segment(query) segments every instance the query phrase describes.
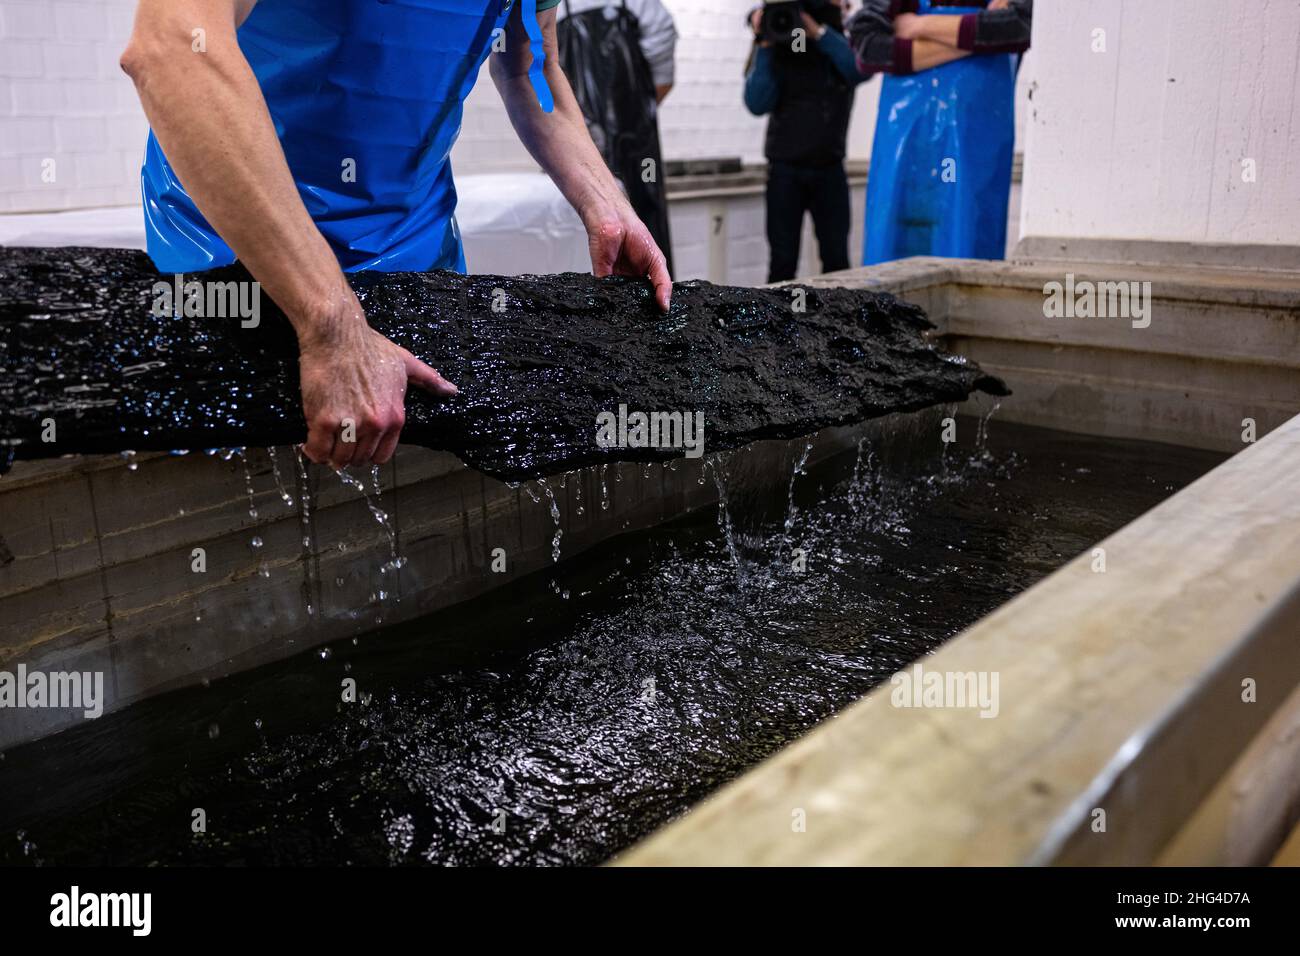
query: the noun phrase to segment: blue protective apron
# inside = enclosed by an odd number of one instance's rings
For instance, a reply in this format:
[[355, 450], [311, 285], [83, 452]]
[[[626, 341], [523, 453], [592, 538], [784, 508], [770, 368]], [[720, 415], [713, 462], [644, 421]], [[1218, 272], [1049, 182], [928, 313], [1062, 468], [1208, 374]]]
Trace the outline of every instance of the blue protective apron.
[[[910, 75], [883, 77], [867, 190], [863, 262], [868, 265], [915, 255], [993, 259], [1004, 257], [1014, 137], [1014, 92], [1018, 54], [984, 54], [976, 55]], [[980, 11], [982, 6], [956, 7], [920, 0], [918, 13], [960, 14]]]
[[[464, 254], [454, 216], [456, 197], [449, 157], [461, 124], [463, 104], [490, 50], [495, 31], [505, 28], [514, 0], [262, 0], [238, 29], [238, 42], [260, 85], [289, 166], [308, 211], [345, 270], [422, 271], [437, 267], [465, 271]], [[236, 257], [193, 204], [151, 132], [147, 143], [142, 185], [148, 252], [163, 273], [194, 272], [232, 263]], [[552, 110], [551, 96], [543, 75], [542, 39], [534, 0], [516, 0], [523, 4], [523, 19], [534, 57], [529, 76], [544, 111]]]

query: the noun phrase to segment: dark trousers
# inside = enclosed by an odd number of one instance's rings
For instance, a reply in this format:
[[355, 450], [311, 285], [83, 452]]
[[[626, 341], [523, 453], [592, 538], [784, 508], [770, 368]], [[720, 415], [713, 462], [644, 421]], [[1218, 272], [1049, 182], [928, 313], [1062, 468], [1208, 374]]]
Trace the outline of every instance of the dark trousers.
[[811, 212], [823, 273], [849, 268], [848, 239], [850, 224], [850, 199], [847, 179], [842, 163], [818, 167], [806, 167], [773, 160], [770, 164], [766, 195], [766, 229], [770, 250], [769, 283], [795, 278], [798, 263], [804, 214]]

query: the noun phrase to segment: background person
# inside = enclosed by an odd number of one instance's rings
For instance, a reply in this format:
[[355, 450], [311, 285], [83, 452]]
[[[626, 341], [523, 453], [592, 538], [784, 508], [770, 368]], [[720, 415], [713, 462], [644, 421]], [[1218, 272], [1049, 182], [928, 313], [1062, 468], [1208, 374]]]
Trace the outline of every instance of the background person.
[[805, 211], [812, 215], [823, 273], [849, 268], [850, 195], [844, 164], [848, 126], [856, 84], [868, 78], [860, 74], [852, 51], [842, 31], [843, 0], [823, 0], [804, 4], [798, 15], [807, 43], [801, 52], [786, 42], [772, 42], [761, 34], [763, 7], [751, 12], [749, 20], [756, 37], [744, 88], [744, 104], [754, 115], [769, 115], [764, 150], [769, 166], [766, 194], [766, 228], [770, 251], [768, 282], [786, 281], [796, 276]]
[[670, 274], [672, 270], [669, 218], [656, 108], [673, 86], [677, 32], [671, 15], [659, 0], [563, 0], [557, 8], [557, 34], [560, 60], [595, 144], [611, 171], [623, 183], [631, 204], [666, 257]]
[[1014, 88], [1020, 53], [1029, 47], [1033, 0], [994, 0], [986, 10], [979, 6], [957, 7], [928, 0], [867, 0], [848, 25], [850, 41], [863, 71], [887, 73], [882, 86], [867, 191], [863, 261], [865, 265], [916, 255], [995, 259], [1003, 257], [1014, 142]]

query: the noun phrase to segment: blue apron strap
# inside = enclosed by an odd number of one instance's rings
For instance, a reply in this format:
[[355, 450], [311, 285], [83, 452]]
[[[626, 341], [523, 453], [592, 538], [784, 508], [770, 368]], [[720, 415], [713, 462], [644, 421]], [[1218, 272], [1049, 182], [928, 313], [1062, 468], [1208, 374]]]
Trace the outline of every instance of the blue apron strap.
[[545, 56], [542, 33], [537, 17], [536, 6], [537, 0], [522, 0], [521, 16], [528, 36], [533, 59], [529, 71], [530, 82], [537, 96], [540, 107], [546, 113], [552, 112], [554, 104], [552, 95], [544, 75]]

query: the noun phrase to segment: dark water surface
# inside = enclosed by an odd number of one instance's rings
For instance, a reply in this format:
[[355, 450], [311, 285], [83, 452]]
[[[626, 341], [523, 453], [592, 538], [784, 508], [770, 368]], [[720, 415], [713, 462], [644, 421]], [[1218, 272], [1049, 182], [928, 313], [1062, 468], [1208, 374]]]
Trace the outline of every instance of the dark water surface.
[[[1108, 440], [992, 423], [985, 448], [975, 445], [976, 420], [960, 420], [966, 442], [939, 456], [933, 418], [893, 424], [893, 436], [868, 440], [863, 448], [789, 480], [803, 443], [790, 445], [791, 468], [782, 474], [747, 475], [743, 450], [725, 462], [728, 508], [623, 537], [481, 599], [409, 624], [195, 689], [167, 695], [5, 754], [0, 764], [0, 863], [590, 864], [606, 860], [1220, 462], [1222, 456], [1168, 446]], [[362, 701], [342, 704], [340, 683], [354, 677]], [[192, 832], [195, 808], [206, 814], [206, 834]], [[793, 570], [795, 547], [806, 553], [806, 572]]]

